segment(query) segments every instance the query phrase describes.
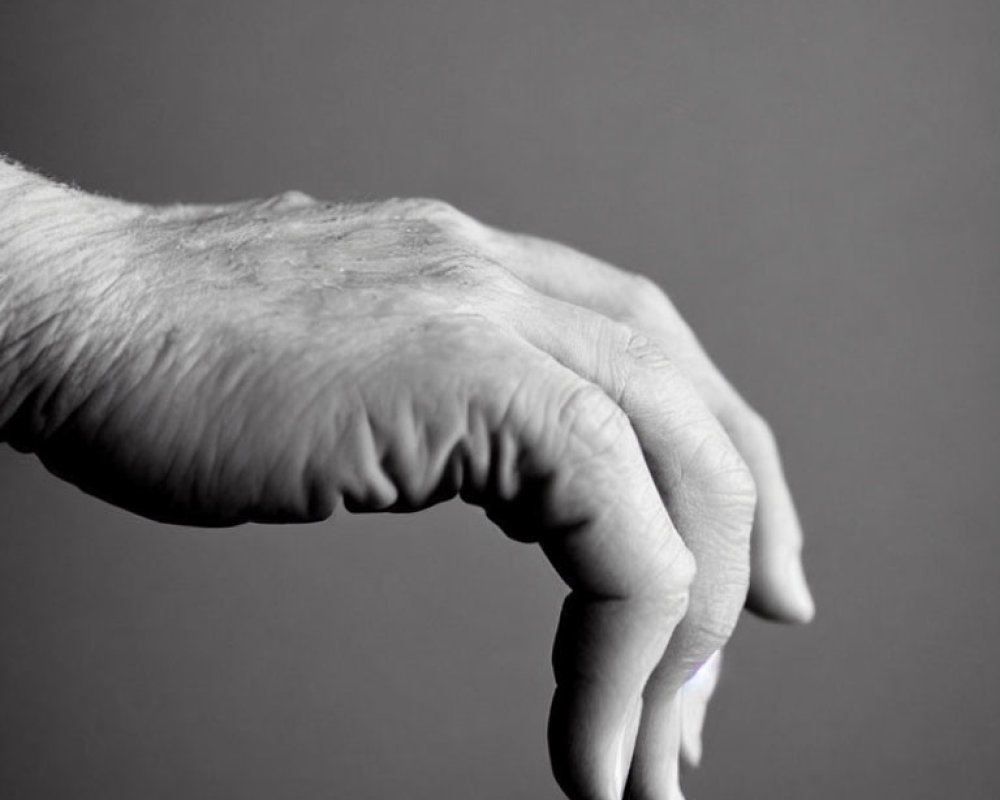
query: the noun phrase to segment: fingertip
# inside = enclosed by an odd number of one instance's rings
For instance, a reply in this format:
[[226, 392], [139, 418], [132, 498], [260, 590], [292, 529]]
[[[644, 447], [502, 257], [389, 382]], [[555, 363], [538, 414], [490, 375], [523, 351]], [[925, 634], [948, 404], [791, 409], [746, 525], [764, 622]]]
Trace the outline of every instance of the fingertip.
[[814, 618], [816, 611], [815, 603], [804, 570], [801, 559], [797, 554], [791, 554], [781, 564], [771, 569], [757, 570], [751, 575], [751, 584], [747, 602], [747, 609], [766, 620], [795, 624], [807, 624]]
[[808, 584], [801, 559], [797, 555], [789, 560], [786, 570], [786, 579], [789, 595], [793, 600], [792, 605], [796, 613], [793, 622], [808, 623], [814, 618], [816, 610], [815, 602]]
[[700, 766], [703, 750], [701, 739], [700, 735], [690, 730], [686, 723], [682, 730], [681, 747], [681, 755], [685, 764], [691, 768], [696, 768]]

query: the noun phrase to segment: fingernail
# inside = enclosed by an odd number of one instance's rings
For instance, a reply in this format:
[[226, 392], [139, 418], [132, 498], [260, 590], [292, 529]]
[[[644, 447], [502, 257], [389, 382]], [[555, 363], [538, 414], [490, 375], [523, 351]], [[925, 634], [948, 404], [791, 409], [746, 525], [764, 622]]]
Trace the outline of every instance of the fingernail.
[[641, 717], [642, 701], [641, 695], [635, 703], [624, 721], [618, 744], [615, 762], [616, 768], [615, 777], [614, 796], [621, 799], [624, 793], [629, 770], [634, 752]]
[[815, 614], [815, 604], [807, 582], [800, 556], [792, 553], [786, 563], [786, 584], [800, 618], [803, 623], [811, 620]]

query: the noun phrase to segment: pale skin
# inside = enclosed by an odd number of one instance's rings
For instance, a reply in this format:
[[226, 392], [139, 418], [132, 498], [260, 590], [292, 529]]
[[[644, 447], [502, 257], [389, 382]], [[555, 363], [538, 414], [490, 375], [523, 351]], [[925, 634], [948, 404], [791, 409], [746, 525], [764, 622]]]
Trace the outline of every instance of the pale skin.
[[205, 526], [323, 520], [341, 503], [350, 511], [414, 511], [456, 496], [481, 507], [508, 536], [537, 543], [570, 588], [552, 652], [557, 687], [548, 728], [555, 778], [573, 800], [611, 800], [624, 794], [642, 800], [678, 799], [678, 753], [698, 761], [703, 713], [715, 681], [712, 664], [682, 691], [685, 682], [727, 641], [743, 606], [775, 620], [807, 621], [814, 611], [801, 566], [801, 533], [770, 430], [721, 375], [663, 292], [650, 282], [556, 243], [496, 230], [436, 200], [397, 200], [361, 205], [324, 203], [299, 193], [226, 205], [154, 207], [97, 197], [44, 179], [0, 160], [0, 439], [39, 457], [52, 472], [100, 498], [156, 520]]

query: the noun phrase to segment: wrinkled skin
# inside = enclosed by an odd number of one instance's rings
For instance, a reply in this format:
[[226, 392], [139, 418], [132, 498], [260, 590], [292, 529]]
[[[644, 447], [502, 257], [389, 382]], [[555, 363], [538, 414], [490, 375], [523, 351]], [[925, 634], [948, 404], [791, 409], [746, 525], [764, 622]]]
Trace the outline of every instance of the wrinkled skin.
[[[627, 778], [629, 797], [676, 799], [678, 750], [697, 761], [707, 688], [679, 688], [728, 639], [748, 593], [750, 607], [771, 619], [806, 620], [813, 611], [799, 561], [800, 531], [768, 428], [719, 374], [662, 292], [649, 282], [554, 243], [493, 230], [438, 201], [399, 200], [367, 205], [333, 205], [299, 194], [224, 206], [150, 208], [71, 194], [77, 204], [72, 225], [48, 227], [49, 243], [8, 281], [0, 334], [0, 433], [18, 448], [37, 453], [50, 470], [95, 495], [153, 519], [203, 526], [323, 520], [341, 503], [351, 511], [414, 511], [457, 495], [480, 506], [510, 537], [538, 544], [570, 587], [552, 654], [557, 686], [550, 719], [550, 752], [557, 780], [570, 797], [580, 800], [620, 798]], [[22, 218], [7, 248], [24, 253], [31, 220]]]

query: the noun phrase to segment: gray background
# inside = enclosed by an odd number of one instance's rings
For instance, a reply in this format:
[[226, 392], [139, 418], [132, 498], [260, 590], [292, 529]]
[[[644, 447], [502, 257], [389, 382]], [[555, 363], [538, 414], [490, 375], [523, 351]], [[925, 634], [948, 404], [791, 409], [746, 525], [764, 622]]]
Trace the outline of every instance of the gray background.
[[[734, 380], [774, 423], [808, 532], [807, 559], [821, 610], [810, 629], [793, 630], [746, 619], [730, 648], [729, 668], [711, 713], [706, 764], [686, 781], [689, 798], [995, 798], [1000, 796], [996, 503], [1000, 354], [1000, 5], [993, 0], [553, 2], [246, 2], [60, 2], [0, 0], [0, 149], [38, 168], [92, 189], [147, 201], [236, 199], [294, 187], [336, 199], [436, 195], [494, 223], [564, 240], [661, 281]], [[204, 532], [154, 525], [91, 500], [47, 475], [34, 460], [1, 448], [0, 467], [0, 795], [4, 798], [556, 798], [543, 740], [551, 678], [547, 658], [562, 590], [536, 550], [506, 541], [475, 510], [452, 503], [415, 517], [350, 517], [315, 526]]]

